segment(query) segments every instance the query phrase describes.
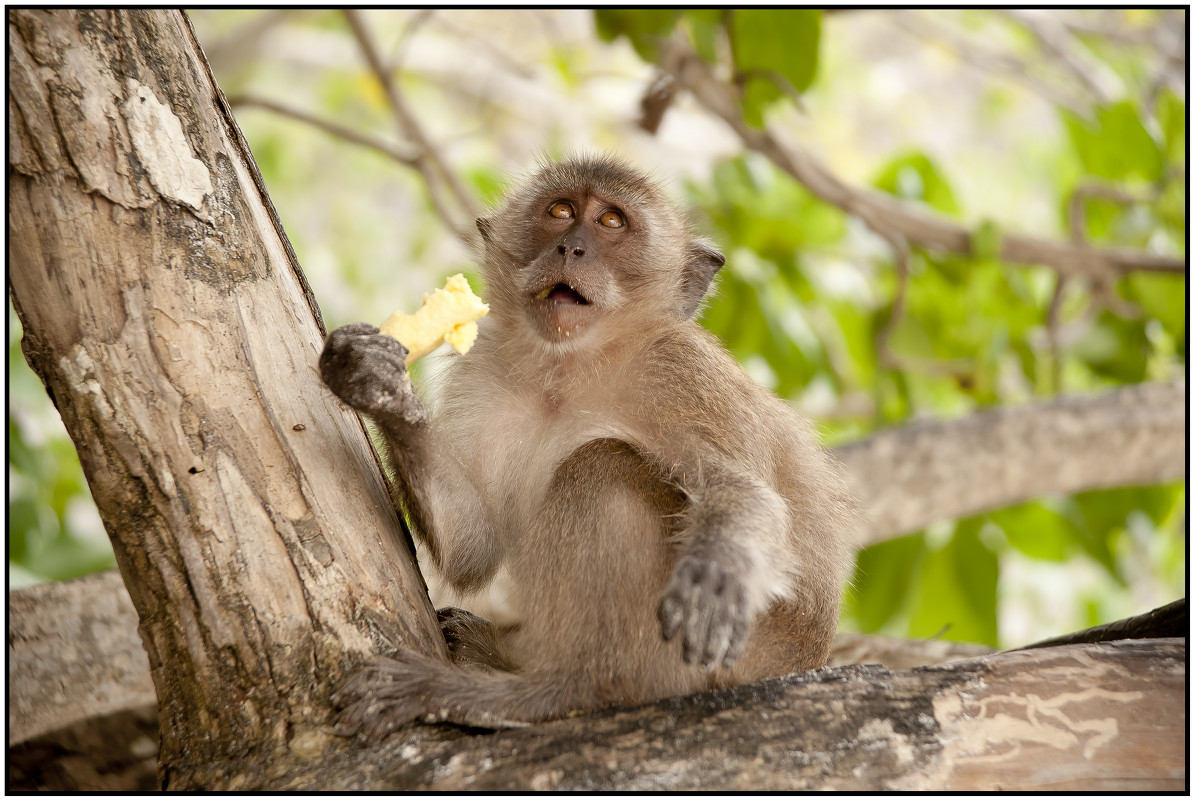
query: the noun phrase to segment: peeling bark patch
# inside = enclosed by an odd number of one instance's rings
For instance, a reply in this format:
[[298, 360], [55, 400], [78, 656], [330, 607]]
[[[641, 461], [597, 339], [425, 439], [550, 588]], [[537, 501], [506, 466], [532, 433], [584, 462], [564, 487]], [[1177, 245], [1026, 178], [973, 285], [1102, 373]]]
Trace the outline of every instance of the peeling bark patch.
[[1044, 698], [1036, 694], [1005, 694], [988, 696], [977, 703], [965, 704], [962, 695], [935, 699], [935, 712], [944, 723], [959, 733], [950, 756], [956, 760], [1002, 761], [1016, 758], [1026, 743], [1063, 751], [1080, 749], [1086, 759], [1092, 759], [1098, 750], [1115, 742], [1119, 730], [1117, 719], [1106, 714], [1101, 717], [1091, 716], [1085, 709], [1107, 709], [1109, 704], [1131, 703], [1141, 700], [1141, 692], [1118, 692], [1092, 688], [1085, 691]]
[[129, 97], [121, 107], [136, 154], [150, 181], [159, 194], [184, 204], [198, 211], [202, 209], [204, 197], [213, 191], [212, 182], [207, 169], [201, 161], [194, 157], [179, 120], [166, 105], [159, 102], [150, 88], [131, 78], [126, 83]]

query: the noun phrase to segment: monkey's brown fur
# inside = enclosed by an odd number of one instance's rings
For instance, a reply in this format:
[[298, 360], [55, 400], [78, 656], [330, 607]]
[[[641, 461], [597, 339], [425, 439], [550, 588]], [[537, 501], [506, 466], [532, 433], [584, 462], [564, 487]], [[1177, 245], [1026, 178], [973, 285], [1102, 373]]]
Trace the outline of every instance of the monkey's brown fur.
[[377, 739], [414, 719], [489, 725], [554, 718], [575, 709], [646, 700], [823, 666], [836, 625], [851, 508], [840, 475], [803, 419], [748, 378], [715, 340], [691, 320], [723, 258], [694, 232], [652, 183], [617, 160], [591, 157], [545, 166], [478, 225], [484, 242], [484, 269], [491, 312], [472, 351], [453, 361], [435, 414], [426, 412], [401, 367], [405, 349], [364, 323], [333, 331], [320, 362], [325, 380], [340, 397], [378, 422], [391, 445], [405, 504], [436, 565], [451, 584], [466, 591], [486, 585], [502, 564], [509, 569], [518, 624], [502, 630], [458, 610], [443, 622], [456, 663], [447, 665], [405, 652], [376, 662], [341, 688], [339, 729]]

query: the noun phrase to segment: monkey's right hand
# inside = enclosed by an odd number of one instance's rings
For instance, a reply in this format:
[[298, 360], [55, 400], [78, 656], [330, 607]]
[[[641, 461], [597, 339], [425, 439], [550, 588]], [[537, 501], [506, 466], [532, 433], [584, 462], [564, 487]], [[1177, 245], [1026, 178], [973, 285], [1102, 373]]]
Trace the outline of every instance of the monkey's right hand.
[[390, 336], [380, 334], [378, 328], [367, 323], [355, 323], [338, 328], [329, 335], [319, 361], [322, 380], [334, 393], [355, 410], [369, 415], [384, 424], [401, 420], [413, 425], [426, 420], [426, 411], [413, 389], [404, 362], [408, 349]]
[[748, 608], [746, 584], [731, 570], [714, 558], [690, 554], [682, 557], [658, 607], [658, 615], [664, 640], [672, 640], [679, 632], [682, 636], [683, 656], [686, 663], [699, 665], [710, 671], [722, 667], [729, 668], [742, 653], [747, 642], [751, 619]]

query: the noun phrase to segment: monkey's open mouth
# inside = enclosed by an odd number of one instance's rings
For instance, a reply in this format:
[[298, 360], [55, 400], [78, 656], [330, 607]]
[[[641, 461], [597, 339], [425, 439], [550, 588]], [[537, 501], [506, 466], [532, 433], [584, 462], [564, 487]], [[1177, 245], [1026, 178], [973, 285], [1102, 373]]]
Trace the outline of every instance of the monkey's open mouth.
[[545, 289], [537, 295], [537, 299], [546, 300], [559, 304], [567, 304], [588, 305], [589, 301], [582, 295], [574, 289], [565, 283], [561, 282]]

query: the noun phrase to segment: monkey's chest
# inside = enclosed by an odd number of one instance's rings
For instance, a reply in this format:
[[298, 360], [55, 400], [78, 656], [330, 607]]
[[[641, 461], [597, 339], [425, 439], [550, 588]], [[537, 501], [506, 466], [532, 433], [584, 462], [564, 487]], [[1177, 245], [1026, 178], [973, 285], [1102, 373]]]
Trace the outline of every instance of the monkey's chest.
[[628, 434], [611, 415], [600, 410], [586, 409], [545, 412], [525, 404], [510, 402], [483, 420], [475, 420], [459, 429], [466, 467], [482, 496], [484, 512], [493, 526], [513, 537], [525, 530], [540, 507], [555, 470], [568, 456], [585, 443], [601, 437], [625, 438]]

